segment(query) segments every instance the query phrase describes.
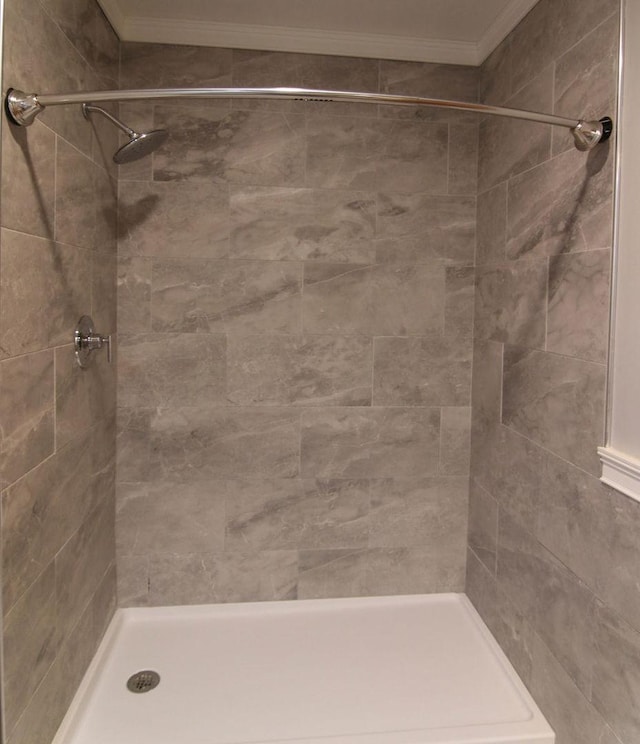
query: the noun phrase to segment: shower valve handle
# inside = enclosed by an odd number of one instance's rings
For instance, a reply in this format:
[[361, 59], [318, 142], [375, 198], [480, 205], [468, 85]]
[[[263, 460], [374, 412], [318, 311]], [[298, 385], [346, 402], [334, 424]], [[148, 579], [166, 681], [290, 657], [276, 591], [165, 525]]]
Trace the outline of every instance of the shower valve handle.
[[92, 352], [106, 346], [107, 350], [107, 360], [110, 364], [112, 360], [112, 339], [111, 335], [104, 336], [95, 332], [93, 326], [93, 321], [90, 316], [85, 315], [81, 317], [74, 333], [74, 345], [76, 360], [81, 369], [89, 366]]
[[111, 363], [111, 335], [106, 336], [96, 335], [88, 335], [88, 336], [80, 338], [80, 342], [81, 348], [85, 348], [90, 351], [102, 348], [106, 345], [107, 351], [108, 362]]

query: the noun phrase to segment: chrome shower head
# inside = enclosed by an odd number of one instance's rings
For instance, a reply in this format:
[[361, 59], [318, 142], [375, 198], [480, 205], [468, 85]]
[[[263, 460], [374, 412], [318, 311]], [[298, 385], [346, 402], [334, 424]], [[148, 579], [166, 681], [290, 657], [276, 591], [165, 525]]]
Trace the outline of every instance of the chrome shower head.
[[118, 164], [124, 164], [132, 162], [144, 157], [160, 147], [167, 140], [168, 136], [167, 130], [162, 129], [139, 133], [134, 133], [130, 140], [117, 150], [113, 157], [114, 162]]
[[127, 164], [142, 158], [151, 153], [162, 145], [168, 138], [167, 130], [162, 129], [139, 133], [130, 128], [110, 113], [100, 107], [91, 104], [83, 103], [82, 108], [83, 114], [87, 120], [92, 112], [99, 113], [120, 129], [129, 137], [129, 141], [119, 148], [113, 156], [113, 161], [117, 164]]

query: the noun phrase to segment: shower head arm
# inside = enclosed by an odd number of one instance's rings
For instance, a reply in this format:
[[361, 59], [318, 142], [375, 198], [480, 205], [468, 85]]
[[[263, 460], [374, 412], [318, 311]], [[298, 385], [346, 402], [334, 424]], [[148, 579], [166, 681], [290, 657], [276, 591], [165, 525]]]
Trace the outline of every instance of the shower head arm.
[[200, 88], [148, 89], [86, 92], [62, 94], [27, 94], [14, 88], [8, 90], [4, 106], [11, 121], [19, 126], [29, 126], [46, 106], [82, 104], [111, 101], [154, 100], [164, 99], [199, 98], [210, 99], [223, 98], [267, 99], [276, 98], [305, 101], [340, 102], [344, 101], [397, 106], [437, 107], [542, 123], [571, 129], [577, 150], [592, 150], [598, 143], [608, 140], [613, 130], [612, 120], [608, 117], [593, 121], [483, 104], [392, 94], [279, 87], [275, 88]]
[[131, 138], [137, 137], [138, 133], [126, 125], [109, 112], [102, 108], [88, 103], [82, 103], [82, 111], [85, 119], [89, 119], [91, 113], [99, 113]]

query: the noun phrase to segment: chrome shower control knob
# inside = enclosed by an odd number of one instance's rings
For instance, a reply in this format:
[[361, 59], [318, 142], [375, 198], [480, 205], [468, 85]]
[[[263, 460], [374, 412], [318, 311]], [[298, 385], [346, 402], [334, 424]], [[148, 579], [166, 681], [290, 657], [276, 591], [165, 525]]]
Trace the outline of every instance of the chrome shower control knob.
[[92, 317], [85, 315], [80, 318], [74, 334], [74, 347], [77, 364], [82, 368], [89, 367], [91, 356], [91, 352], [102, 348], [106, 346], [107, 350], [107, 359], [110, 364], [112, 359], [111, 346], [111, 335], [103, 336], [94, 331]]

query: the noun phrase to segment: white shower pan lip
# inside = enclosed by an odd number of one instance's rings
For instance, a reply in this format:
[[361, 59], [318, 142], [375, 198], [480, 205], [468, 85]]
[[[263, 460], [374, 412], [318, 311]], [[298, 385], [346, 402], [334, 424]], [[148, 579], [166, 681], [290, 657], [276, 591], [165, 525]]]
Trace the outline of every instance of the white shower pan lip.
[[[465, 594], [437, 594], [384, 597], [333, 599], [125, 609], [118, 610], [52, 744], [412, 744], [554, 744], [554, 733]], [[144, 694], [132, 694], [125, 686], [130, 675], [144, 669], [156, 670], [162, 678], [158, 687]]]

